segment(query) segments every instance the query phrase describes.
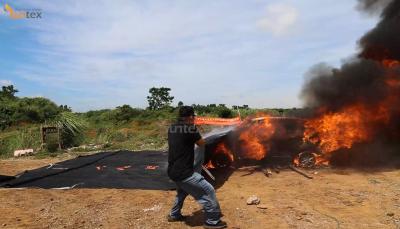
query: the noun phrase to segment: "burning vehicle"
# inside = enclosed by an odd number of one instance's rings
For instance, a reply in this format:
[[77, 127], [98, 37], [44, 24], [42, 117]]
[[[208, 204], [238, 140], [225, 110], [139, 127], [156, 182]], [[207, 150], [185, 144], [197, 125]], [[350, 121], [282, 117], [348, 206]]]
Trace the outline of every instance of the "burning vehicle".
[[311, 167], [328, 164], [328, 160], [325, 160], [314, 144], [304, 143], [304, 128], [305, 120], [301, 118], [287, 117], [276, 117], [261, 115], [255, 117], [249, 117], [237, 126], [222, 129], [213, 133], [209, 134], [205, 137], [207, 144], [205, 148], [205, 164], [207, 168], [215, 168], [231, 166], [240, 167], [245, 165], [262, 164], [267, 165], [286, 166], [294, 163], [296, 166]]
[[365, 166], [388, 165], [398, 159], [400, 147], [399, 143], [400, 135], [400, 54], [400, 28], [399, 24], [400, 12], [400, 1], [360, 1], [359, 8], [371, 13], [381, 12], [381, 19], [377, 26], [362, 37], [359, 42], [359, 54], [345, 61], [341, 67], [337, 68], [330, 67], [324, 64], [318, 64], [311, 69], [302, 90], [301, 95], [307, 109], [312, 111], [300, 118], [292, 118], [261, 116], [252, 117], [245, 120], [227, 134], [216, 138], [210, 137], [206, 149], [206, 161], [207, 167], [219, 167], [242, 164], [248, 162], [271, 162], [275, 158], [280, 158], [279, 163], [292, 163], [298, 166], [311, 167], [322, 165], [349, 166]]
[[234, 127], [217, 134], [206, 136], [207, 145], [205, 151], [205, 161], [208, 168], [223, 167], [233, 165], [238, 166], [241, 164], [247, 164], [259, 161], [267, 161], [272, 158], [277, 159], [281, 162], [291, 160], [294, 152], [293, 149], [297, 148], [301, 145], [302, 137], [303, 120], [295, 118], [287, 118], [277, 117], [261, 116], [256, 118], [249, 118], [245, 120], [240, 124]]

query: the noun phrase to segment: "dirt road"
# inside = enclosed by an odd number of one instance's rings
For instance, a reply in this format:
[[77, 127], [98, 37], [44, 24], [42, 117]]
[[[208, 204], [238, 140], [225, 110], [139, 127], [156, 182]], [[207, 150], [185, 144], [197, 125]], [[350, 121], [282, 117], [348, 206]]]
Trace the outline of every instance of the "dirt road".
[[[351, 170], [342, 170], [324, 169], [317, 172], [311, 180], [289, 170], [267, 177], [260, 172], [234, 171], [216, 192], [224, 214], [224, 220], [228, 222], [230, 228], [400, 228], [400, 170], [377, 171], [368, 173]], [[174, 197], [174, 191], [119, 190], [115, 189], [85, 189], [63, 190], [25, 189], [20, 190], [12, 189], [0, 189], [0, 228], [185, 228], [190, 227], [201, 228], [203, 216], [201, 209], [193, 199], [189, 198], [186, 202], [183, 213], [190, 216], [186, 223], [168, 223], [165, 218], [168, 212]], [[23, 160], [0, 160], [0, 174], [15, 174], [24, 170], [43, 166], [56, 161], [57, 159], [34, 160], [27, 159]], [[267, 209], [260, 209], [253, 205], [246, 205], [246, 199], [253, 194], [258, 196]]]

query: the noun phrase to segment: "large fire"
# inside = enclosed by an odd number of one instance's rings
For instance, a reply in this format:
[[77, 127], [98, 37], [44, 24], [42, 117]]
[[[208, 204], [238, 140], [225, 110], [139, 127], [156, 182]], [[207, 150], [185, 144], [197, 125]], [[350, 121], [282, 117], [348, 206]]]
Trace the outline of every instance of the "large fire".
[[334, 113], [330, 112], [323, 114], [320, 117], [305, 121], [304, 141], [308, 141], [319, 146], [323, 153], [328, 153], [343, 148], [351, 148], [354, 143], [362, 142], [367, 140], [371, 137], [367, 127], [367, 122], [372, 114], [362, 105], [355, 105]]
[[399, 89], [400, 83], [399, 75], [391, 70], [400, 66], [400, 62], [392, 60], [384, 60], [381, 65], [385, 67], [386, 72], [385, 77], [387, 96], [377, 104], [358, 103], [345, 107], [338, 111], [334, 112], [326, 112], [324, 108], [319, 109], [317, 118], [310, 119], [305, 122], [304, 141], [308, 141], [319, 146], [323, 154], [327, 154], [340, 149], [350, 149], [355, 143], [363, 143], [371, 141], [375, 136], [374, 126], [379, 125], [386, 125], [390, 122], [391, 114], [390, 109], [397, 106], [399, 100], [395, 91]]
[[[223, 167], [228, 165], [232, 163], [235, 159], [234, 155], [237, 155], [238, 158], [245, 159], [261, 160], [261, 159], [265, 158], [269, 150], [270, 139], [275, 132], [275, 127], [271, 121], [270, 116], [263, 115], [263, 117], [254, 119], [254, 117], [250, 117], [245, 120], [237, 127], [238, 135], [236, 140], [234, 144], [237, 146], [235, 153], [229, 148], [225, 142], [221, 142], [214, 148], [212, 158], [206, 165], [207, 168]], [[261, 114], [257, 116], [258, 118]]]
[[275, 128], [271, 121], [269, 117], [265, 117], [264, 119], [258, 122], [254, 123], [250, 119], [245, 122], [245, 127], [239, 136], [240, 148], [241, 156], [242, 158], [260, 160], [264, 158], [267, 154], [269, 150], [269, 146], [268, 141], [273, 135], [275, 131]]

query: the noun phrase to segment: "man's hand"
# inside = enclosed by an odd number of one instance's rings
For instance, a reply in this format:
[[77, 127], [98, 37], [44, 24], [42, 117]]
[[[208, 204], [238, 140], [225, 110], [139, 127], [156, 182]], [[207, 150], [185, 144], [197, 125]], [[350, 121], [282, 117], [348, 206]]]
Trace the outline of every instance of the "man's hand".
[[201, 146], [205, 145], [206, 143], [204, 139], [202, 138], [196, 142], [196, 145]]

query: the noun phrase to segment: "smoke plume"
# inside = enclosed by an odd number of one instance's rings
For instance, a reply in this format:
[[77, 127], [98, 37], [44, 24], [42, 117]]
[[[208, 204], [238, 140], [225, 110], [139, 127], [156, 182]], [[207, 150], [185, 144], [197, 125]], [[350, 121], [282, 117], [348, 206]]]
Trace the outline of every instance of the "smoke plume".
[[[360, 102], [373, 105], [380, 101], [393, 91], [391, 87], [389, 93], [385, 76], [388, 70], [380, 62], [386, 59], [391, 60], [400, 60], [400, 1], [396, 0], [391, 1], [383, 0], [364, 0], [359, 2], [365, 10], [377, 10], [377, 7], [386, 5], [381, 14], [381, 19], [375, 28], [370, 31], [360, 39], [359, 44], [361, 51], [356, 58], [351, 59], [345, 63], [338, 69], [331, 68], [320, 64], [313, 67], [310, 71], [308, 78], [303, 87], [301, 94], [306, 107], [310, 107], [317, 108], [322, 106], [327, 109], [334, 111], [342, 107], [356, 102]], [[391, 71], [397, 71], [392, 68]]]
[[368, 12], [366, 13], [373, 14], [378, 14], [392, 1], [390, 0], [358, 0], [357, 10], [358, 9], [361, 11]]
[[[314, 109], [313, 122], [308, 123], [317, 136], [325, 136], [326, 140], [321, 138], [319, 142], [340, 151], [352, 151], [356, 148], [361, 149], [360, 145], [371, 151], [373, 145], [379, 145], [380, 151], [389, 151], [389, 145], [394, 146], [400, 137], [400, 30], [400, 0], [359, 0], [358, 9], [368, 13], [380, 13], [380, 19], [375, 28], [365, 34], [358, 42], [360, 52], [355, 57], [348, 60], [338, 68], [333, 68], [323, 64], [318, 64], [310, 70], [302, 90], [301, 95], [306, 107]], [[335, 137], [335, 131], [342, 132]], [[343, 141], [347, 143], [342, 148]], [[333, 127], [327, 126], [330, 122]], [[348, 141], [354, 138], [353, 142]]]

